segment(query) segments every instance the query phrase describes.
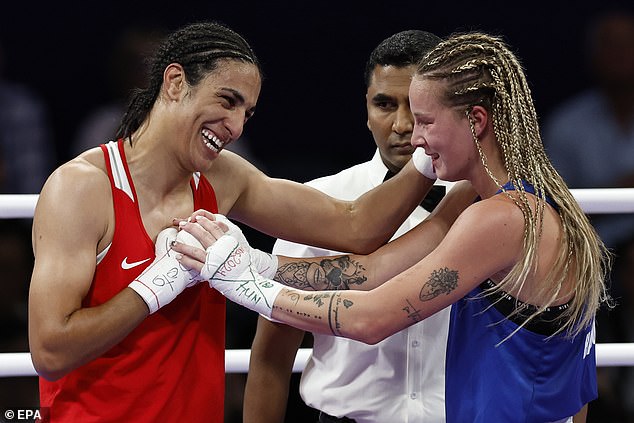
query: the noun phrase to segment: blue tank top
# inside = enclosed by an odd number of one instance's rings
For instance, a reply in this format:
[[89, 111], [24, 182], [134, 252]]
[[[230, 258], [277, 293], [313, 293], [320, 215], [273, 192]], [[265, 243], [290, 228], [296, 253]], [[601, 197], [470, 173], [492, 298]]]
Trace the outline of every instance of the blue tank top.
[[[446, 371], [446, 414], [448, 423], [469, 422], [507, 422], [540, 423], [557, 421], [574, 415], [587, 403], [597, 398], [595, 343], [594, 323], [588, 326], [572, 339], [562, 334], [541, 333], [524, 327], [518, 330], [518, 323], [506, 318], [506, 314], [492, 305], [493, 298], [483, 296], [483, 285], [472, 290], [469, 294], [452, 306], [447, 350]], [[524, 190], [534, 193], [533, 187], [524, 182]], [[508, 184], [503, 187], [508, 190], [514, 189], [512, 185]], [[545, 198], [548, 203], [555, 206], [553, 199]]]

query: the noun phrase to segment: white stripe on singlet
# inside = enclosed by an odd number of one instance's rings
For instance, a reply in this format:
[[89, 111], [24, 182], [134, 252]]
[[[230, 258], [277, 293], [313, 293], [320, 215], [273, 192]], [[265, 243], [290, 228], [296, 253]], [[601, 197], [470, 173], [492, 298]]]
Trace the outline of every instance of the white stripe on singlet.
[[[128, 179], [120, 152], [116, 141], [111, 141], [105, 144], [109, 154], [110, 167], [113, 175], [113, 180], [115, 187], [125, 192], [134, 203], [134, 198], [131, 186]], [[110, 243], [103, 251], [99, 252], [96, 258], [96, 263], [98, 264], [103, 260], [112, 244]]]
[[113, 176], [115, 187], [125, 192], [134, 203], [134, 198], [132, 190], [126, 174], [124, 165], [116, 141], [110, 141], [109, 143], [105, 144], [108, 150], [110, 160], [110, 164]]

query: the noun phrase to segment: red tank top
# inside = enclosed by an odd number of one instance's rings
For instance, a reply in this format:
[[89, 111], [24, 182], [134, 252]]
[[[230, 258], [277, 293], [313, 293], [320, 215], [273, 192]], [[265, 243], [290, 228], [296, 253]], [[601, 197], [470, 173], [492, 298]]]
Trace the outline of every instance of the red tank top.
[[[40, 377], [40, 406], [48, 408], [52, 422], [187, 422], [200, 421], [222, 423], [224, 406], [225, 298], [204, 282], [184, 291], [172, 302], [148, 317], [121, 342], [100, 357], [52, 383]], [[103, 259], [97, 266], [91, 287], [83, 303], [84, 307], [96, 306], [107, 301], [127, 286], [154, 259], [154, 244], [145, 231], [141, 218], [136, 194], [125, 158], [123, 144], [119, 141], [102, 145], [112, 189], [116, 224], [112, 243]], [[203, 208], [217, 213], [217, 204], [213, 188], [204, 176], [195, 174], [191, 181], [195, 209]], [[147, 259], [142, 265], [130, 266]]]

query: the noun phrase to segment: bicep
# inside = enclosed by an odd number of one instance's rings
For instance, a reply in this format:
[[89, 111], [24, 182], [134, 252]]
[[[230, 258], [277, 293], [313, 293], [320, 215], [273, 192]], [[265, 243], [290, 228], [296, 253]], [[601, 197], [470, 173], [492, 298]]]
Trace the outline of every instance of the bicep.
[[371, 292], [377, 303], [389, 304], [392, 320], [390, 332], [401, 329], [428, 317], [459, 300], [483, 281], [513, 264], [521, 247], [521, 235], [524, 229], [520, 227], [513, 229], [508, 227], [522, 222], [506, 223], [507, 234], [500, 231], [500, 216], [486, 216], [486, 209], [479, 208], [461, 215], [438, 246], [424, 258], [383, 285]]
[[[438, 247], [420, 261], [371, 291], [346, 291], [328, 292], [318, 304], [310, 296], [302, 296], [301, 291], [283, 290], [278, 297], [273, 315], [276, 319], [282, 317], [286, 322], [313, 332], [330, 333], [370, 343], [375, 343], [430, 316], [455, 302], [487, 278], [509, 267], [517, 258], [522, 246], [523, 224], [521, 212], [514, 210], [511, 214], [508, 207], [499, 213], [494, 205], [484, 207], [475, 205], [469, 207], [456, 221]], [[376, 318], [378, 311], [382, 319]]]
[[460, 183], [456, 184], [428, 217], [407, 233], [385, 245], [373, 253], [369, 255], [367, 266], [374, 269], [373, 274], [375, 279], [381, 283], [414, 265], [425, 257], [435, 249], [443, 239], [459, 215], [472, 203], [477, 195], [469, 183]]
[[33, 243], [35, 259], [29, 296], [30, 319], [34, 321], [32, 328], [45, 330], [53, 325], [61, 325], [72, 312], [80, 308], [83, 298], [89, 290], [96, 264], [96, 251], [99, 240], [103, 233], [104, 221], [103, 200], [99, 196], [78, 188], [69, 190], [66, 182], [58, 175], [48, 182], [41, 192], [34, 216], [33, 227]]
[[[407, 233], [383, 246], [370, 255], [348, 255], [327, 259], [321, 256], [337, 254], [324, 250], [318, 250], [321, 254], [306, 253], [314, 248], [291, 243], [286, 241], [278, 241], [276, 253], [288, 256], [280, 258], [276, 280], [281, 281], [286, 285], [309, 290], [340, 289], [369, 290], [381, 284], [419, 262], [439, 244], [457, 217], [475, 199], [475, 193], [469, 184], [454, 188], [429, 217]], [[316, 259], [292, 259], [289, 257], [314, 257], [320, 256]]]
[[323, 248], [338, 249], [337, 243], [330, 234], [337, 233], [343, 234], [348, 229], [351, 216], [348, 209], [349, 203], [331, 197], [312, 187], [292, 181], [282, 179], [270, 178], [263, 174], [251, 174], [250, 181], [231, 211], [231, 216], [262, 232], [275, 237], [310, 245], [318, 245]]
[[231, 218], [244, 223], [268, 235], [310, 245], [315, 244], [314, 239], [323, 239], [324, 235], [316, 227], [318, 222], [329, 218], [340, 220], [347, 203], [330, 197], [316, 189], [294, 181], [269, 177], [246, 160], [229, 151], [224, 151], [216, 160], [211, 170], [207, 175], [210, 180], [218, 183], [213, 185], [219, 201], [219, 212]]

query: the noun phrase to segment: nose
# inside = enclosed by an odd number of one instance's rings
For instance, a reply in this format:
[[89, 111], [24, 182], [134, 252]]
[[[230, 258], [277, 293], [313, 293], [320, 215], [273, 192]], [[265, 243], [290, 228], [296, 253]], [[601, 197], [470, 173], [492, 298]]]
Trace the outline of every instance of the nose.
[[400, 135], [411, 133], [413, 128], [413, 117], [409, 107], [402, 106], [397, 109], [394, 120], [392, 126], [392, 131]]
[[415, 127], [414, 127], [410, 141], [411, 145], [417, 148], [419, 147], [423, 148], [426, 146], [426, 142], [424, 137], [421, 131]]
[[245, 117], [244, 113], [232, 113], [230, 117], [224, 120], [226, 130], [228, 131], [230, 139], [234, 141], [240, 137], [244, 129]]

